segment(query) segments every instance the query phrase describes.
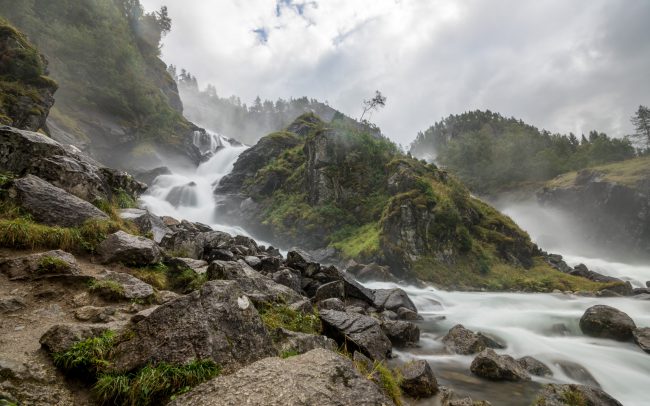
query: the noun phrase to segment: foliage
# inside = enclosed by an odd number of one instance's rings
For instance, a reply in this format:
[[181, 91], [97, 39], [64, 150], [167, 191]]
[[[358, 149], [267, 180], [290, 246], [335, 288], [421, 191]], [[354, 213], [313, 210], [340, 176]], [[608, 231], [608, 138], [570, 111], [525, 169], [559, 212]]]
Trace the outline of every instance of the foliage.
[[179, 272], [168, 269], [167, 274], [167, 286], [168, 288], [181, 293], [188, 293], [201, 287], [207, 280], [207, 274], [199, 274], [189, 267], [186, 267]]
[[[403, 404], [401, 399], [402, 395], [400, 385], [402, 378], [398, 371], [393, 371], [382, 361], [375, 360], [372, 365], [372, 369], [368, 370], [369, 365], [366, 365], [361, 362], [353, 362], [356, 369], [369, 380], [373, 381], [386, 396], [392, 400], [395, 405], [399, 406]], [[351, 354], [343, 351], [342, 355], [351, 358]]]
[[48, 256], [43, 256], [39, 262], [38, 267], [38, 272], [47, 273], [56, 273], [63, 272], [70, 268], [70, 265], [65, 261], [60, 258], [56, 257]]
[[309, 314], [305, 314], [297, 310], [292, 309], [288, 306], [283, 304], [269, 304], [258, 311], [263, 322], [266, 326], [268, 330], [272, 332], [278, 328], [282, 328], [293, 331], [311, 334], [320, 334], [322, 328], [319, 316], [315, 313]]
[[[592, 173], [597, 173], [603, 180], [622, 184], [633, 188], [638, 187], [647, 179], [650, 178], [650, 155], [645, 155], [640, 157], [619, 162], [593, 167], [582, 171], [588, 171]], [[573, 185], [578, 176], [579, 172], [568, 172], [557, 177], [544, 184], [549, 187], [568, 187]]]
[[122, 299], [124, 296], [124, 289], [122, 285], [115, 281], [111, 280], [103, 279], [105, 280], [93, 280], [90, 284], [89, 288], [90, 292], [96, 293], [109, 299], [116, 300]]
[[92, 337], [74, 344], [69, 350], [62, 352], [54, 353], [53, 358], [54, 364], [61, 369], [83, 373], [95, 374], [109, 365], [107, 360], [115, 342], [116, 336], [113, 331], [108, 330], [101, 335], [96, 337]]
[[506, 118], [489, 110], [468, 112], [458, 115], [452, 115], [436, 123], [424, 132], [420, 132], [411, 146], [411, 153], [417, 156], [437, 156], [437, 162], [455, 173], [471, 190], [481, 193], [492, 193], [527, 182], [537, 182], [550, 179], [561, 173], [604, 163], [623, 160], [634, 156], [636, 151], [628, 139], [609, 138], [606, 134], [592, 131], [587, 138], [583, 135], [581, 142], [575, 135], [552, 134], [547, 131], [538, 129], [513, 118]]
[[355, 259], [370, 258], [381, 250], [379, 245], [380, 231], [377, 223], [370, 223], [359, 227], [343, 228], [338, 232], [332, 235], [332, 246], [340, 250], [346, 258], [357, 258]]
[[385, 95], [384, 97], [381, 92], [377, 90], [375, 93], [375, 96], [370, 99], [365, 99], [363, 102], [363, 111], [359, 121], [363, 122], [365, 114], [379, 109], [385, 107], [386, 99]]
[[650, 150], [650, 108], [640, 105], [638, 109], [632, 117], [631, 120], [634, 126], [635, 130], [633, 137], [639, 140], [641, 144]]
[[290, 350], [285, 350], [280, 353], [280, 358], [284, 359], [295, 356], [299, 355], [299, 354], [296, 350], [292, 349], [288, 349]]

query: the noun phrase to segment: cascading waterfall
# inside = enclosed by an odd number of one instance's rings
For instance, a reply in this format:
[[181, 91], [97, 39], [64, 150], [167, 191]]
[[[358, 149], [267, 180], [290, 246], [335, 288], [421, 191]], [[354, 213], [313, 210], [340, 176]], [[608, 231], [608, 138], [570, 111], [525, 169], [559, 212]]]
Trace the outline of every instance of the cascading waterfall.
[[[399, 286], [407, 291], [426, 320], [419, 324], [422, 332], [420, 347], [394, 351], [401, 359], [422, 358], [429, 360], [441, 384], [449, 384], [460, 393], [466, 393], [477, 399], [488, 399], [495, 405], [530, 405], [542, 383], [581, 383], [575, 374], [580, 372], [575, 365], [585, 368], [604, 390], [627, 406], [646, 405], [648, 400], [647, 389], [650, 385], [650, 357], [633, 344], [588, 337], [581, 334], [578, 322], [585, 309], [596, 304], [607, 304], [626, 312], [639, 327], [650, 326], [650, 302], [628, 298], [594, 298], [560, 294], [531, 294], [468, 292], [449, 292], [430, 288], [424, 289], [407, 286]], [[231, 233], [247, 235], [244, 229], [224, 225], [215, 214], [216, 200], [213, 190], [216, 183], [231, 170], [238, 157], [247, 147], [232, 144], [224, 137], [214, 134], [196, 132], [194, 142], [203, 154], [214, 154], [194, 171], [180, 170], [170, 175], [160, 175], [142, 199], [143, 205], [156, 214], [208, 224], [216, 229]], [[455, 324], [463, 324], [466, 328], [491, 334], [507, 344], [507, 349], [496, 351], [518, 357], [529, 355], [537, 358], [548, 365], [554, 373], [552, 378], [533, 377], [533, 382], [521, 383], [486, 382], [471, 375], [468, 368], [474, 356], [452, 355], [445, 353], [440, 339]], [[504, 210], [544, 248], [561, 253], [570, 265], [585, 263], [589, 268], [601, 273], [629, 280], [636, 286], [643, 286], [650, 277], [650, 266], [614, 263], [595, 257], [587, 257], [579, 250], [573, 250], [574, 245], [553, 238], [557, 234], [549, 233], [549, 225], [564, 233], [565, 228], [549, 223], [553, 215], [548, 213], [549, 219], [534, 220], [542, 214], [535, 208], [511, 207]], [[369, 283], [370, 288], [389, 288], [397, 285], [382, 283]], [[574, 375], [560, 366], [574, 364]], [[434, 404], [430, 399], [416, 403], [424, 405]]]

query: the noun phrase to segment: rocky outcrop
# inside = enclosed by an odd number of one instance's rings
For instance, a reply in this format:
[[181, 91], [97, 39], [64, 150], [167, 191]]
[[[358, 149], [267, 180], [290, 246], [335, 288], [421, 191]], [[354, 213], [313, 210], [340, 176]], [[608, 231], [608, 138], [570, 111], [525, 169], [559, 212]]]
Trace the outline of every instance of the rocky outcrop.
[[40, 339], [40, 343], [49, 353], [60, 353], [68, 350], [76, 343], [90, 338], [99, 336], [110, 329], [116, 327], [105, 324], [96, 325], [90, 324], [60, 324], [52, 326]]
[[526, 370], [515, 360], [511, 357], [507, 355], [499, 355], [489, 348], [480, 352], [473, 361], [470, 367], [471, 372], [481, 377], [496, 380], [520, 381], [531, 380], [530, 376]]
[[139, 266], [145, 266], [160, 263], [162, 256], [159, 246], [153, 241], [146, 238], [129, 234], [123, 231], [119, 231], [110, 235], [97, 246], [97, 251], [103, 263], [121, 263], [126, 265]]
[[400, 374], [402, 378], [400, 382], [400, 387], [403, 391], [407, 395], [417, 399], [428, 398], [434, 395], [438, 392], [438, 383], [428, 362], [423, 360], [414, 360], [403, 365], [398, 368]]
[[[146, 301], [152, 299], [155, 292], [152, 286], [129, 274], [121, 272], [106, 271], [100, 276], [99, 283], [94, 284], [93, 291], [109, 299], [122, 299], [140, 301]], [[102, 281], [109, 282], [108, 284], [101, 283]]]
[[604, 305], [595, 305], [586, 310], [580, 320], [580, 328], [584, 334], [596, 337], [605, 338], [609, 338], [621, 341], [631, 340], [633, 337], [633, 332], [636, 328], [634, 321], [626, 314], [612, 307]]
[[212, 281], [206, 283], [201, 289], [161, 305], [148, 316], [132, 327], [133, 338], [118, 345], [115, 349], [112, 367], [115, 371], [127, 372], [150, 363], [166, 362], [183, 364], [195, 359], [207, 359], [212, 360], [223, 368], [224, 372], [230, 372], [263, 358], [276, 355], [272, 342], [254, 306], [234, 281]]
[[246, 404], [252, 406], [287, 406], [308, 405], [331, 406], [348, 405], [371, 406], [388, 406], [393, 404], [376, 386], [355, 370], [351, 361], [331, 351], [316, 349], [305, 354], [285, 359], [269, 358], [256, 362], [230, 375], [222, 376], [201, 385], [173, 401], [170, 406], [192, 405], [201, 406], [220, 406]]
[[129, 208], [120, 210], [120, 217], [126, 220], [132, 221], [143, 235], [151, 235], [151, 237], [156, 243], [160, 243], [165, 235], [169, 234], [172, 232], [170, 228], [165, 225], [161, 218], [150, 213], [148, 210], [144, 209]]
[[382, 360], [389, 356], [391, 352], [391, 343], [389, 339], [383, 331], [378, 321], [373, 318], [359, 314], [332, 310], [320, 310], [320, 317], [323, 324], [325, 334], [333, 338], [340, 344], [347, 344], [349, 350], [358, 350], [373, 359]]
[[38, 279], [61, 276], [75, 276], [81, 274], [73, 255], [60, 250], [55, 250], [46, 252], [21, 256], [13, 258], [6, 258], [0, 259], [0, 272], [4, 274], [11, 280]]
[[9, 191], [9, 197], [22, 209], [31, 215], [34, 220], [41, 223], [54, 226], [73, 227], [81, 226], [85, 222], [92, 219], [107, 220], [108, 216], [96, 207], [89, 203], [33, 175], [28, 175], [24, 177], [14, 180]]
[[468, 355], [477, 353], [489, 348], [504, 348], [501, 344], [481, 333], [476, 333], [467, 329], [461, 325], [456, 325], [449, 330], [448, 334], [443, 337], [442, 341], [445, 345], [448, 351], [464, 355]]
[[538, 393], [536, 404], [547, 406], [568, 406], [578, 404], [588, 406], [622, 406], [622, 404], [600, 389], [594, 387], [581, 385], [570, 385], [548, 384]]

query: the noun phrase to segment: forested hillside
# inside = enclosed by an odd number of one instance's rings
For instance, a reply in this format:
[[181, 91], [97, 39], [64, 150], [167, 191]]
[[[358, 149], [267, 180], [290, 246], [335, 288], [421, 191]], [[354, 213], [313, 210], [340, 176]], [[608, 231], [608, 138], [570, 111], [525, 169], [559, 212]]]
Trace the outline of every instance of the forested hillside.
[[575, 135], [552, 134], [545, 130], [541, 130], [514, 118], [507, 118], [497, 113], [479, 110], [456, 115], [452, 115], [436, 123], [425, 131], [419, 133], [410, 150], [414, 156], [423, 157], [436, 156], [436, 162], [452, 171], [474, 191], [478, 193], [493, 193], [527, 183], [543, 181], [550, 179], [562, 173], [595, 165], [627, 159], [636, 156], [635, 148], [629, 140], [610, 137], [606, 134], [593, 131], [579, 138]]

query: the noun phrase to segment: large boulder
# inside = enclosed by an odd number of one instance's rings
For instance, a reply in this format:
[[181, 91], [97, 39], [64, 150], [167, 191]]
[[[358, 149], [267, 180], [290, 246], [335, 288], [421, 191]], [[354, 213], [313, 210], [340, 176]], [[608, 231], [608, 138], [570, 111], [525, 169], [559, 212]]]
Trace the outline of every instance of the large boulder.
[[411, 322], [399, 320], [383, 320], [381, 324], [382, 329], [393, 345], [404, 346], [412, 345], [418, 342], [420, 337], [420, 331], [418, 326]]
[[272, 332], [274, 343], [279, 353], [284, 354], [293, 353], [302, 354], [317, 348], [321, 348], [336, 352], [337, 346], [335, 341], [325, 336], [291, 331], [281, 328], [279, 328]]
[[50, 353], [57, 353], [67, 351], [75, 344], [80, 341], [99, 336], [109, 330], [118, 328], [118, 325], [102, 324], [59, 324], [53, 326], [47, 330], [39, 340], [40, 344]]
[[117, 372], [127, 372], [150, 363], [166, 362], [171, 363], [186, 363], [195, 359], [210, 359], [222, 367], [227, 374], [259, 359], [276, 355], [271, 339], [254, 306], [235, 281], [209, 281], [200, 289], [159, 306], [147, 317], [140, 321], [132, 328], [133, 338], [120, 344], [115, 348], [112, 367]]
[[150, 213], [149, 211], [144, 209], [129, 208], [120, 210], [120, 217], [124, 219], [132, 221], [138, 228], [141, 233], [145, 235], [150, 234], [152, 238], [156, 243], [160, 243], [163, 237], [172, 232], [170, 228], [166, 226], [162, 219], [159, 217]]
[[582, 385], [568, 384], [561, 385], [559, 384], [548, 384], [538, 393], [536, 405], [553, 406], [571, 406], [575, 405], [586, 406], [622, 406], [622, 404], [600, 389], [595, 387]]
[[450, 329], [447, 335], [442, 340], [448, 350], [463, 355], [475, 354], [482, 351], [487, 348], [503, 348], [503, 346], [481, 333], [476, 333], [459, 324]]
[[6, 275], [10, 280], [37, 279], [60, 276], [76, 276], [80, 274], [80, 270], [73, 255], [60, 250], [54, 250], [41, 253], [25, 255], [13, 258], [6, 258], [0, 259], [0, 272]]
[[415, 398], [427, 398], [435, 395], [438, 391], [438, 384], [433, 372], [428, 362], [424, 360], [414, 360], [399, 367], [399, 372], [402, 378], [400, 386], [404, 393]]
[[152, 265], [160, 262], [162, 258], [162, 254], [160, 249], [154, 241], [146, 238], [129, 234], [123, 231], [119, 231], [110, 235], [97, 247], [97, 251], [103, 263], [121, 263], [126, 265], [139, 266], [143, 266]]
[[645, 327], [643, 328], [638, 328], [633, 331], [633, 337], [635, 342], [641, 349], [647, 353], [650, 353], [650, 327]]
[[507, 355], [498, 355], [492, 349], [488, 348], [479, 353], [472, 362], [470, 368], [471, 372], [481, 377], [496, 380], [520, 381], [531, 380], [530, 376], [526, 370], [515, 360], [511, 357]]
[[269, 358], [256, 362], [230, 375], [221, 376], [198, 386], [186, 394], [179, 396], [169, 406], [193, 405], [206, 406], [246, 405], [251, 406], [289, 406], [308, 405], [331, 406], [349, 405], [370, 406], [389, 406], [394, 404], [379, 389], [376, 385], [367, 379], [356, 370], [351, 361], [331, 351], [320, 349], [315, 349], [305, 354], [285, 359]]
[[106, 270], [100, 276], [97, 282], [93, 285], [93, 289], [99, 294], [109, 299], [121, 299], [141, 301], [145, 301], [149, 300], [153, 297], [155, 292], [152, 286], [137, 278], [127, 273], [110, 271]]
[[548, 366], [535, 358], [530, 356], [525, 356], [516, 360], [527, 372], [528, 372], [532, 375], [539, 376], [552, 376], [552, 372]]
[[92, 204], [57, 187], [36, 176], [28, 175], [27, 176], [14, 180], [8, 196], [13, 200], [37, 222], [53, 226], [74, 227], [80, 226], [89, 219], [98, 219], [107, 220], [108, 216]]
[[633, 332], [636, 327], [635, 323], [628, 315], [621, 311], [612, 307], [604, 305], [596, 305], [587, 309], [580, 320], [580, 327], [583, 333], [590, 336], [604, 338], [608, 338], [623, 341], [631, 340], [633, 337]]
[[385, 359], [391, 352], [391, 343], [389, 339], [383, 331], [378, 321], [371, 317], [356, 313], [343, 312], [334, 310], [320, 310], [320, 316], [324, 329], [324, 333], [328, 336], [333, 338], [340, 344], [347, 344], [352, 347], [351, 350], [358, 350], [370, 357], [377, 360]]
[[405, 308], [412, 311], [417, 312], [417, 308], [411, 300], [405, 291], [399, 288], [395, 288], [393, 289], [378, 289], [374, 290], [374, 307], [380, 310], [384, 309], [396, 312], [400, 308]]

